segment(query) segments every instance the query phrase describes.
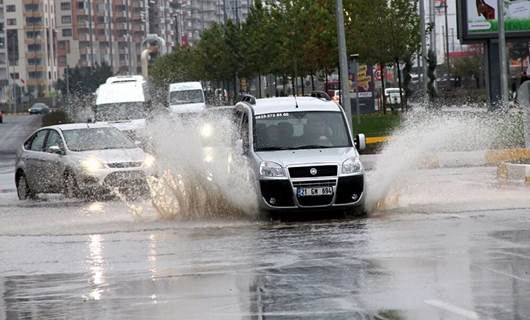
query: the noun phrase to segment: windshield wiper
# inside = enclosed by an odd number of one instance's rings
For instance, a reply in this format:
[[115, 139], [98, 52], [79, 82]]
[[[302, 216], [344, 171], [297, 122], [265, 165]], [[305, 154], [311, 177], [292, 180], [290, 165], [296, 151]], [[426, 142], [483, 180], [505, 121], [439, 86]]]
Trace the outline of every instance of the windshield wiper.
[[280, 147], [262, 147], [255, 150], [258, 151], [273, 151], [288, 150], [292, 148]]

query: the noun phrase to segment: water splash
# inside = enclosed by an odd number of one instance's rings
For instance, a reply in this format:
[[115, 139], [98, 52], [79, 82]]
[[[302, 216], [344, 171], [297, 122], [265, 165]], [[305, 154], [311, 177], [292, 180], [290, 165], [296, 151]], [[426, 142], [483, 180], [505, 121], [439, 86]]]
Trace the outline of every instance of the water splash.
[[235, 149], [236, 129], [228, 114], [217, 110], [199, 115], [177, 116], [161, 116], [151, 121], [147, 128], [151, 141], [151, 145], [156, 156], [160, 174], [156, 177], [149, 177], [148, 182], [153, 206], [161, 218], [170, 219], [174, 218], [187, 219], [201, 217], [226, 216], [230, 217], [253, 216], [256, 211], [256, 196], [254, 180], [246, 158]]
[[[513, 119], [517, 118], [517, 114], [503, 111], [491, 113], [484, 110], [461, 112], [435, 112], [425, 109], [410, 112], [403, 116], [402, 126], [391, 134], [394, 138], [385, 144], [375, 164], [374, 169], [370, 174], [366, 204], [367, 211], [372, 212], [378, 209], [387, 209], [399, 206], [400, 195], [414, 177], [421, 174], [421, 169], [438, 167], [438, 155], [443, 152], [466, 151], [478, 151], [501, 145], [506, 146], [516, 145], [520, 139], [519, 123]], [[458, 153], [453, 153], [452, 156], [459, 157]]]

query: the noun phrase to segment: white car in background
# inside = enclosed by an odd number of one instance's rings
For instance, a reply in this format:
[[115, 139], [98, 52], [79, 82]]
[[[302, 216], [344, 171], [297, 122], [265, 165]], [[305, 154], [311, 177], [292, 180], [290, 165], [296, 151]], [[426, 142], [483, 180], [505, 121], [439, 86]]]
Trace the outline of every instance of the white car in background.
[[168, 100], [169, 110], [173, 113], [190, 113], [203, 111], [206, 107], [204, 90], [200, 82], [180, 82], [170, 84]]
[[155, 159], [138, 147], [124, 134], [112, 126], [99, 124], [66, 124], [41, 128], [32, 134], [17, 151], [15, 180], [18, 197], [22, 200], [33, 197], [38, 193], [63, 193], [67, 197], [76, 197], [86, 194], [97, 195], [108, 193], [116, 188], [128, 191], [133, 189], [146, 192], [146, 177], [154, 173]]

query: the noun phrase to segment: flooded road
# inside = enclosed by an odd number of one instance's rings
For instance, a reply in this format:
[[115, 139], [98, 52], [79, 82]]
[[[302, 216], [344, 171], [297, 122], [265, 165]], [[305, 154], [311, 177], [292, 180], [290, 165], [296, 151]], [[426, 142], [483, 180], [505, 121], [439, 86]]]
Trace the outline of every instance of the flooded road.
[[[0, 289], [3, 293], [0, 309], [0, 319], [175, 319], [323, 318], [330, 319], [522, 319], [530, 317], [530, 198], [528, 189], [518, 186], [493, 187], [490, 183], [478, 183], [495, 174], [492, 168], [431, 169], [408, 188], [418, 188], [417, 192], [401, 195], [393, 208], [377, 212], [368, 218], [292, 222], [231, 219], [182, 221], [158, 219], [146, 203], [140, 202], [135, 205], [145, 206], [142, 216], [135, 216], [125, 204], [119, 201], [94, 202], [66, 201], [60, 197], [20, 202], [10, 193], [4, 194], [0, 210]], [[470, 196], [456, 198], [458, 182], [458, 177]], [[430, 202], [426, 197], [426, 181], [436, 186]], [[452, 201], [440, 194], [445, 188], [454, 190]], [[420, 188], [425, 191], [419, 202]]]
[[[392, 192], [384, 206], [365, 218], [333, 220], [325, 216], [309, 221], [259, 220], [224, 214], [222, 218], [197, 219], [185, 221], [160, 219], [148, 201], [124, 202], [118, 200], [98, 201], [65, 200], [60, 194], [24, 201], [17, 200], [13, 180], [13, 156], [6, 151], [0, 158], [0, 290], [0, 319], [378, 319], [530, 319], [530, 188], [519, 185], [500, 185], [496, 180], [494, 167], [454, 168], [417, 170], [414, 176], [400, 184], [399, 192]], [[373, 175], [368, 173], [368, 185]]]

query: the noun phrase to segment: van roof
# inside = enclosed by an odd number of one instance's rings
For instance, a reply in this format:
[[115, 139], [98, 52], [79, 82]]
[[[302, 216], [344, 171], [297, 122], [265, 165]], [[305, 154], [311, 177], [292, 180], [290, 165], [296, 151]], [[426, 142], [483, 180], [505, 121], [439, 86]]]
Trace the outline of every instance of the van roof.
[[289, 97], [280, 97], [270, 98], [256, 99], [256, 104], [250, 106], [253, 108], [256, 115], [271, 113], [284, 112], [315, 111], [334, 111], [338, 112], [342, 111], [341, 107], [334, 102], [320, 99], [315, 97], [295, 97], [291, 96]]
[[119, 82], [117, 83], [107, 84], [103, 84], [97, 89], [96, 105], [114, 103], [141, 102], [145, 102], [144, 88], [142, 83], [138, 82]]
[[174, 83], [170, 84], [169, 90], [171, 91], [190, 90], [197, 90], [197, 89], [201, 90], [203, 89], [201, 83], [197, 81], [193, 81], [195, 82], [184, 82]]
[[130, 82], [143, 82], [144, 80], [143, 76], [139, 75], [134, 75], [130, 76], [128, 75], [124, 75], [122, 76], [115, 76], [107, 78], [106, 82], [104, 83], [109, 84], [117, 83]]

